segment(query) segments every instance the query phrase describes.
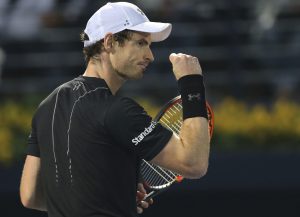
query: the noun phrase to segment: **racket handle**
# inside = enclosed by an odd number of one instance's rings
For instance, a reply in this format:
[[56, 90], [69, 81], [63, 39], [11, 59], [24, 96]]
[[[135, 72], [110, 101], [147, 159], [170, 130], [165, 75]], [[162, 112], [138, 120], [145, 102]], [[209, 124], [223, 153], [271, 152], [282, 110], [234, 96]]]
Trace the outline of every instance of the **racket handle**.
[[163, 191], [152, 191], [146, 195], [142, 200], [138, 200], [137, 203], [137, 205], [140, 205], [142, 201], [149, 202], [150, 202], [151, 199], [161, 193]]
[[167, 189], [168, 188], [163, 188], [165, 189], [155, 190], [154, 190], [148, 193], [143, 200], [144, 201], [149, 202], [149, 200], [155, 197]]

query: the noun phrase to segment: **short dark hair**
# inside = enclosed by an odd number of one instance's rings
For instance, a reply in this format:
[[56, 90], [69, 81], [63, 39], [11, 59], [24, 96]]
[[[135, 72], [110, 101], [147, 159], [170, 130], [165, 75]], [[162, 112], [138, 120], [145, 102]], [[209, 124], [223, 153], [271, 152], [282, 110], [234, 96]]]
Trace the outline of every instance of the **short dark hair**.
[[[91, 58], [97, 54], [101, 53], [104, 49], [103, 43], [104, 41], [104, 39], [98, 41], [94, 44], [83, 48], [83, 52], [86, 63], [88, 63]], [[126, 40], [130, 40], [133, 32], [132, 30], [128, 30], [126, 29], [122, 31], [114, 34], [113, 35], [113, 40], [118, 42], [120, 44], [118, 45], [123, 45], [125, 41]], [[80, 35], [80, 38], [82, 42], [88, 40], [89, 40], [89, 38], [87, 34], [83, 31]]]

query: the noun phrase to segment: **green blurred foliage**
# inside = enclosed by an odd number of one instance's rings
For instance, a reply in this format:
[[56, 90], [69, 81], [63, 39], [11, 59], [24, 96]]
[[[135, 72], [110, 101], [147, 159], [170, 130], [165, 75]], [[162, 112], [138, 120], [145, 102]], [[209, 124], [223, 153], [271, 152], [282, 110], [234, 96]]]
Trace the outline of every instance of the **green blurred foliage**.
[[[287, 100], [279, 100], [270, 107], [264, 105], [258, 104], [250, 106], [243, 102], [238, 101], [232, 98], [228, 98], [213, 106], [215, 121], [215, 125], [212, 143], [215, 150], [226, 151], [244, 150], [265, 151], [300, 151], [300, 105]], [[0, 103], [0, 165], [11, 165], [24, 157], [25, 152], [27, 145], [27, 139], [30, 132], [31, 119], [36, 108], [42, 97], [30, 97], [23, 100], [5, 100]], [[156, 115], [162, 106], [148, 100], [136, 99], [153, 118]]]
[[[262, 104], [248, 105], [244, 102], [241, 102], [229, 97], [224, 99], [222, 102], [212, 106], [214, 111], [215, 123], [214, 132], [212, 140], [213, 149], [221, 151], [262, 151], [300, 151], [300, 105], [296, 103], [282, 99], [277, 100], [271, 107]], [[154, 107], [148, 102], [144, 100], [140, 100], [140, 102], [152, 117], [159, 111], [159, 107]]]
[[230, 98], [226, 99], [214, 108], [215, 116], [215, 129], [214, 142], [221, 150], [233, 150], [237, 149], [246, 150], [273, 151], [300, 151], [300, 105], [287, 100], [279, 100], [272, 105], [272, 107], [268, 108], [266, 106], [258, 104], [252, 106], [248, 106], [244, 103], [242, 103]]
[[10, 101], [6, 101], [0, 104], [0, 163], [6, 165], [10, 165], [16, 160], [21, 158], [24, 152], [26, 146], [28, 134], [30, 130], [31, 118], [33, 113], [33, 109], [28, 108], [23, 102], [23, 104], [18, 102]]

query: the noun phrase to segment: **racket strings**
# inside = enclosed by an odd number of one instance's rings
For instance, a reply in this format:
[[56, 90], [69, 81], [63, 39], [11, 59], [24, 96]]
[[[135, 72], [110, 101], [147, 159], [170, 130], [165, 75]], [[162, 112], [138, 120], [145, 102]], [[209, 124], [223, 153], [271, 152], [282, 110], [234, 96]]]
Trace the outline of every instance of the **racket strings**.
[[[170, 180], [166, 179], [170, 177], [165, 177], [159, 170], [161, 169], [156, 167], [155, 166], [150, 164], [151, 163], [145, 162], [147, 163], [149, 167], [147, 171], [146, 170], [144, 171], [145, 175], [145, 177], [148, 181], [149, 179], [149, 183], [153, 182], [157, 182], [157, 178], [161, 178], [160, 177], [165, 181], [167, 182]], [[157, 175], [159, 176], [153, 176], [152, 174], [152, 169]]]
[[164, 188], [170, 185], [176, 180], [177, 174], [174, 173], [168, 170], [166, 170], [160, 167], [143, 160], [141, 168], [141, 172], [146, 183], [149, 187], [155, 189], [159, 189]]
[[[176, 175], [174, 173], [170, 172], [169, 173], [165, 170], [162, 169], [162, 168], [152, 164], [148, 162], [144, 161], [144, 163], [145, 163], [151, 168], [148, 168], [149, 171], [145, 171], [146, 175], [148, 173], [149, 175], [151, 170], [152, 171], [153, 170], [161, 177], [166, 181], [170, 181], [168, 180], [171, 179]], [[168, 177], [169, 179], [167, 179]]]
[[182, 108], [181, 101], [177, 101], [177, 102], [172, 105], [172, 106], [168, 108], [160, 119], [159, 122], [172, 131], [178, 135], [180, 135], [179, 134], [183, 120], [182, 119]]

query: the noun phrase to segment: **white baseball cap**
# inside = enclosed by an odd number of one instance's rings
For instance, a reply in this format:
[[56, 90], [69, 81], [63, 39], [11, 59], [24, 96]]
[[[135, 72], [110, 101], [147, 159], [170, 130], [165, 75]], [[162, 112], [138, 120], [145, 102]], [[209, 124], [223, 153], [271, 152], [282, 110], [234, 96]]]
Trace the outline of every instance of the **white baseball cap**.
[[92, 16], [88, 21], [86, 27], [84, 31], [87, 35], [89, 39], [84, 41], [84, 47], [89, 46], [104, 38], [107, 33], [116, 33], [125, 30], [125, 29], [138, 31], [142, 32], [151, 33], [152, 42], [157, 42], [165, 40], [170, 34], [172, 27], [171, 23], [150, 22], [144, 13], [135, 5], [131, 3], [125, 2], [116, 2], [112, 3], [110, 2], [98, 9]]

